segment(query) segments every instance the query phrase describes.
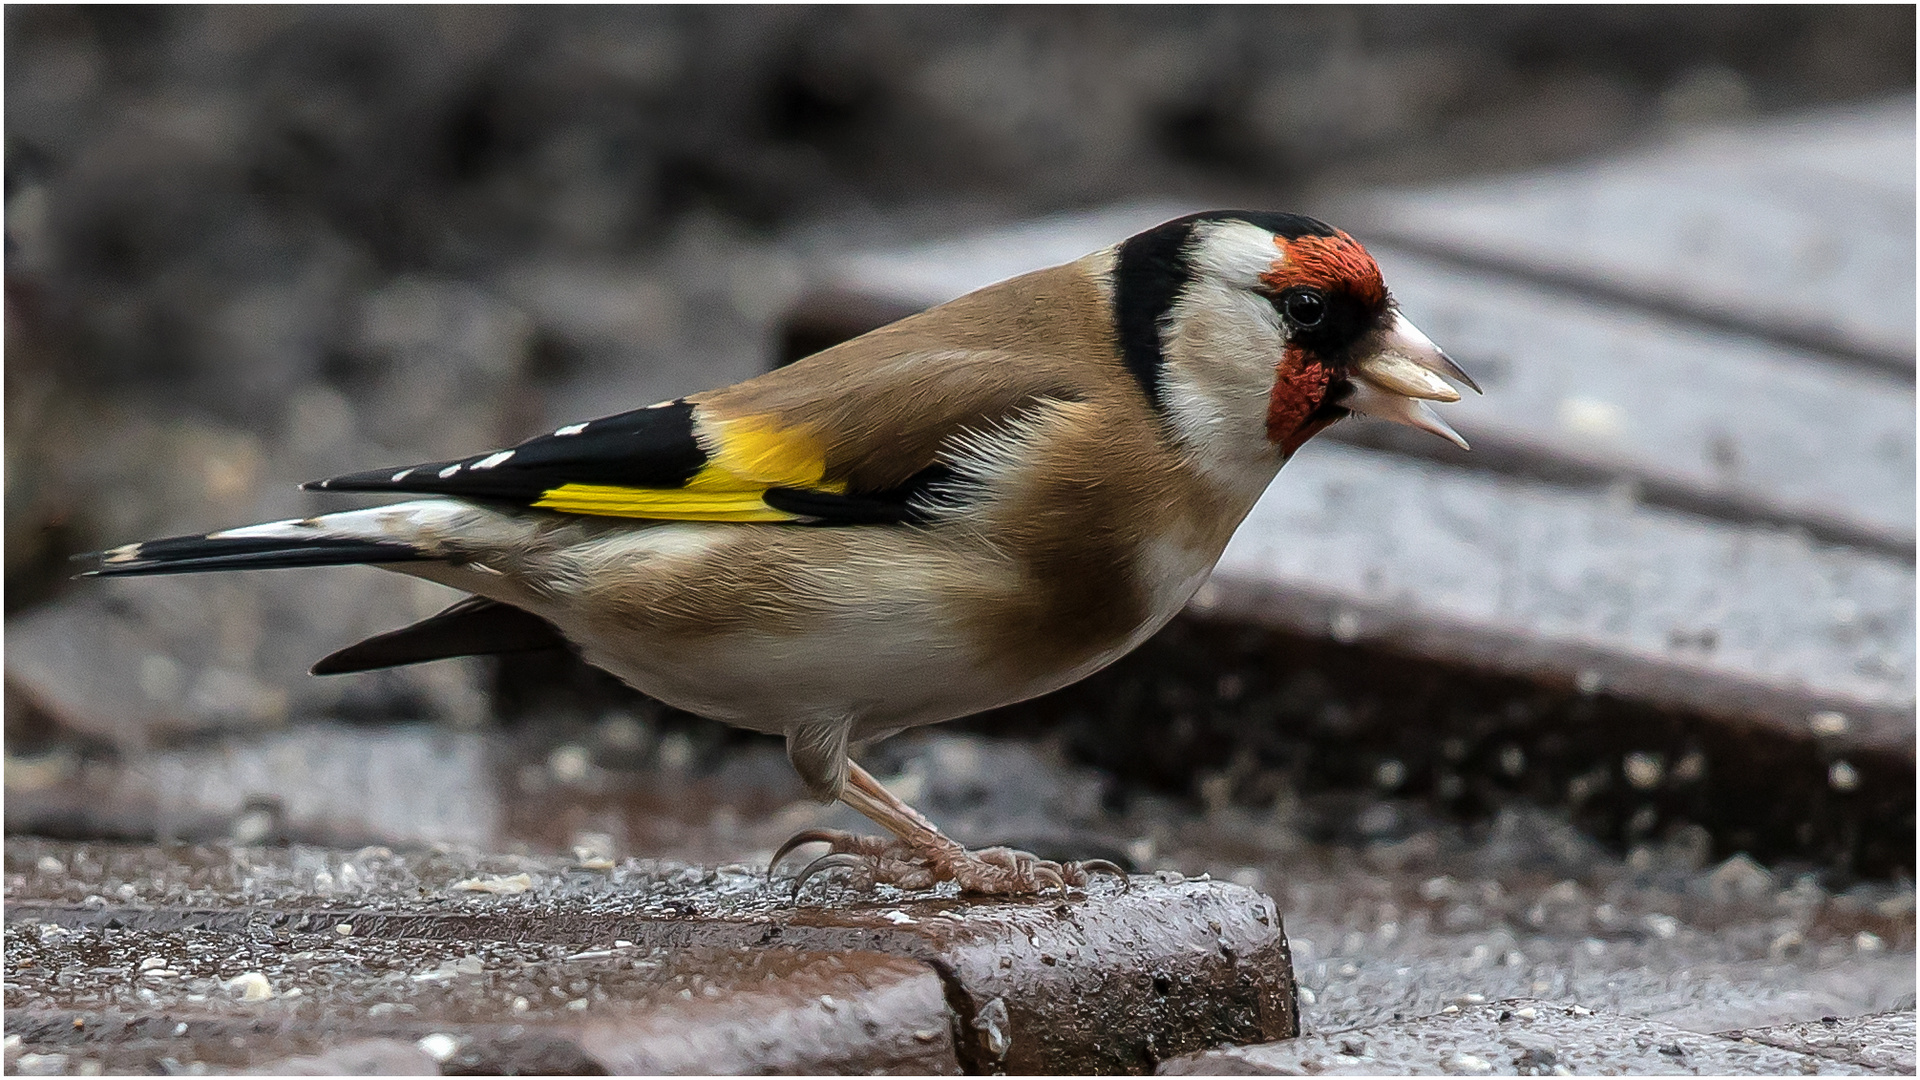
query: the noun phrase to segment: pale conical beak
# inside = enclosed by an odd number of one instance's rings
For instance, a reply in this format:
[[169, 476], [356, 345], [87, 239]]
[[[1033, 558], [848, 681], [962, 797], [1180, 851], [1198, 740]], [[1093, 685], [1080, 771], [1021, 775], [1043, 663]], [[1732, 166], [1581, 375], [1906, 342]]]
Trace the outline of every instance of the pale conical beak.
[[1460, 401], [1460, 394], [1445, 379], [1451, 378], [1480, 393], [1475, 382], [1413, 324], [1396, 312], [1390, 325], [1359, 344], [1351, 371], [1351, 392], [1338, 403], [1352, 411], [1428, 431], [1468, 449], [1468, 443], [1426, 404], [1430, 401], [1448, 403]]

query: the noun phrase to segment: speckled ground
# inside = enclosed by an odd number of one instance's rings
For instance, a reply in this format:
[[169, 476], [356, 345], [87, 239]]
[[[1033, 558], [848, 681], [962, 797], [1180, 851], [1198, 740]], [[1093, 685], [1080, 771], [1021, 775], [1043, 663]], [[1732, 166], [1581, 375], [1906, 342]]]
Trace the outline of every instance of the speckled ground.
[[[1914, 893], [1910, 883], [1858, 883], [1841, 892], [1738, 856], [1712, 862], [1707, 837], [1690, 830], [1618, 854], [1571, 825], [1562, 812], [1513, 805], [1478, 823], [1440, 817], [1419, 801], [1372, 799], [1356, 810], [1325, 794], [1254, 809], [1227, 800], [1212, 808], [1135, 791], [1115, 810], [1107, 778], [1029, 744], [935, 732], [897, 746], [889, 781], [970, 843], [1016, 840], [1055, 855], [1114, 854], [1149, 869], [1234, 881], [1270, 894], [1286, 922], [1303, 1031], [1313, 1034], [1372, 1028], [1521, 997], [1701, 1034], [1913, 1009]], [[454, 924], [427, 936], [340, 934], [341, 919], [244, 933], [242, 915], [219, 925], [125, 925], [109, 947], [56, 928], [8, 930], [8, 1001], [163, 1016], [162, 1000], [244, 1016], [245, 972], [259, 971], [282, 1009], [305, 997], [355, 1002], [369, 1019], [393, 1020], [404, 1044], [430, 1035], [401, 1010], [429, 1004], [435, 1020], [469, 1020], [488, 1009], [555, 1024], [612, 1000], [652, 1000], [662, 993], [645, 969], [652, 945], [619, 946], [607, 920], [667, 913], [699, 918], [717, 898], [736, 913], [773, 913], [787, 901], [760, 876], [767, 855], [790, 831], [816, 824], [862, 827], [849, 813], [803, 801], [775, 750], [735, 749], [719, 770], [607, 770], [569, 744], [532, 756], [499, 744], [464, 756], [523, 789], [511, 814], [472, 809], [497, 825], [485, 849], [464, 842], [362, 847], [235, 848], [227, 841], [180, 847], [8, 844], [7, 901], [54, 900], [78, 910], [373, 909], [450, 914], [486, 905], [537, 905], [542, 931], [470, 939]], [[417, 774], [405, 805], [490, 788], [473, 776]], [[882, 901], [882, 913], [916, 900], [904, 895], [867, 898], [830, 881], [809, 887], [806, 904]], [[1320, 825], [1340, 811], [1374, 816], [1374, 838], [1326, 839]], [[347, 768], [357, 740], [391, 751], [395, 732], [344, 732], [329, 745]], [[662, 877], [627, 860], [636, 852], [716, 866]], [[307, 1055], [333, 1047], [332, 1037], [283, 1047]], [[365, 805], [366, 820], [399, 821], [399, 812]], [[263, 824], [240, 816], [236, 829], [286, 829], [288, 820]], [[526, 788], [538, 788], [541, 814], [526, 812]], [[1570, 1051], [1587, 1045], [1577, 1029], [1562, 1037]], [[534, 853], [573, 846], [572, 859]]]

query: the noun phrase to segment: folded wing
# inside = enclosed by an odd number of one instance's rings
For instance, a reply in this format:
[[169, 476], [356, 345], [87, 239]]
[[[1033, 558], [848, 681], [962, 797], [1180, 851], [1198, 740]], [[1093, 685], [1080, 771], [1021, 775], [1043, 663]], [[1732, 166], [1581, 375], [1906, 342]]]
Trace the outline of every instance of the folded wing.
[[846, 486], [826, 479], [820, 448], [802, 431], [716, 421], [699, 416], [696, 404], [681, 400], [571, 425], [511, 447], [462, 459], [359, 472], [305, 485], [312, 490], [446, 495], [578, 514], [670, 520], [735, 521], [797, 521], [810, 516], [769, 503], [767, 493], [790, 490], [809, 496], [811, 510], [829, 509]]
[[912, 521], [924, 508], [924, 495], [949, 480], [944, 457], [963, 433], [988, 430], [1050, 399], [1081, 399], [1100, 393], [1136, 394], [1104, 329], [1105, 300], [1081, 273], [1066, 266], [1012, 279], [729, 388], [573, 425], [511, 447], [461, 459], [355, 473], [307, 485], [314, 490], [455, 496], [575, 514], [665, 520], [865, 524]]

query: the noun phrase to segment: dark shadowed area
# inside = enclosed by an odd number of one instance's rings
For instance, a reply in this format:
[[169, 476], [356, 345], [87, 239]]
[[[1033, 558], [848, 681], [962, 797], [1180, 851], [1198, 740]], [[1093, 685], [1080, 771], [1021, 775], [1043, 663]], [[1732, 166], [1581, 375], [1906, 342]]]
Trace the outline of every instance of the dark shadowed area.
[[[1169, 1069], [1544, 1071], [1639, 1031], [1632, 1070], [1697, 1056], [1699, 1070], [1911, 1069], [1914, 926], [1913, 8], [1909, 7], [213, 8], [12, 6], [6, 10], [5, 719], [8, 1071], [614, 1069], [1145, 1070], [1214, 1044], [1306, 1031], [1292, 1057], [1187, 1058]], [[1291, 941], [1290, 973], [1251, 971], [1247, 950], [1289, 963], [1267, 924], [1167, 940], [1168, 954], [1219, 949], [1175, 990], [1128, 970], [1160, 955], [1111, 953], [1153, 1016], [1205, 1015], [1202, 1028], [1099, 1047], [1099, 949], [1004, 978], [1077, 987], [1061, 1031], [1028, 999], [955, 976], [935, 907], [820, 893], [861, 913], [784, 960], [718, 961], [707, 987], [788, 980], [792, 1054], [754, 1057], [715, 1011], [713, 1045], [633, 1034], [684, 1002], [674, 936], [608, 942], [554, 929], [613, 917], [628, 886], [664, 915], [682, 861], [726, 928], [764, 916], [745, 872], [798, 828], [859, 822], [805, 800], [776, 743], [673, 711], [558, 652], [315, 679], [314, 659], [450, 604], [448, 589], [363, 568], [75, 582], [70, 557], [117, 544], [353, 506], [296, 485], [356, 469], [453, 458], [577, 421], [740, 380], [985, 282], [1118, 241], [1140, 225], [1206, 205], [1306, 210], [1368, 242], [1408, 311], [1488, 386], [1460, 412], [1474, 455], [1344, 423], [1289, 465], [1193, 608], [1128, 659], [1060, 694], [872, 747], [864, 763], [961, 840], [1124, 862], [1192, 911], [1269, 895]], [[399, 921], [351, 942], [295, 922], [365, 907]], [[1540, 1040], [1501, 1043], [1515, 1009], [1577, 1008]], [[1905, 1059], [1877, 1050], [1886, 1022], [1907, 1033]], [[1867, 1025], [1854, 1041], [1817, 1030], [1823, 1016]], [[1455, 1023], [1483, 1049], [1436, 1050]], [[1119, 941], [1152, 904], [1120, 903]]]

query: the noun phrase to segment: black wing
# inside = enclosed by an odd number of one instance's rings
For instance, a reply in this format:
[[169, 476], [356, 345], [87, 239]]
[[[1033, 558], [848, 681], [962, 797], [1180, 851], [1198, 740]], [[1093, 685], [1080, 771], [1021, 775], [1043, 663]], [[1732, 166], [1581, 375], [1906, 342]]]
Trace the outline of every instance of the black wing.
[[550, 493], [571, 484], [671, 490], [683, 488], [707, 464], [708, 456], [694, 437], [694, 405], [677, 401], [564, 427], [509, 448], [458, 460], [360, 472], [305, 484], [309, 490], [431, 494], [506, 501], [532, 505]]
[[[361, 472], [306, 484], [310, 490], [425, 494], [498, 501], [569, 513], [651, 519], [851, 525], [896, 523], [915, 520], [919, 512], [912, 500], [948, 474], [944, 467], [929, 468], [894, 491], [851, 494], [840, 484], [819, 479], [825, 467], [813, 442], [756, 429], [730, 437], [720, 424], [708, 435], [711, 454], [697, 434], [697, 405], [676, 401], [561, 428], [508, 449], [457, 460]], [[759, 467], [773, 461], [777, 476], [729, 464], [744, 459]]]

